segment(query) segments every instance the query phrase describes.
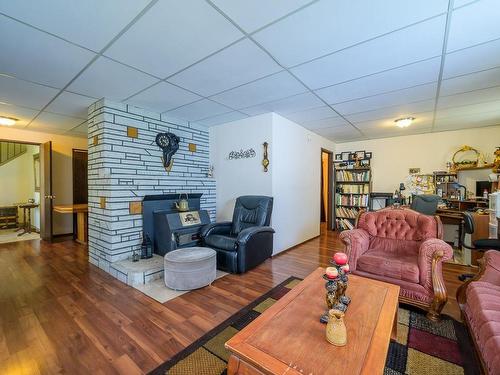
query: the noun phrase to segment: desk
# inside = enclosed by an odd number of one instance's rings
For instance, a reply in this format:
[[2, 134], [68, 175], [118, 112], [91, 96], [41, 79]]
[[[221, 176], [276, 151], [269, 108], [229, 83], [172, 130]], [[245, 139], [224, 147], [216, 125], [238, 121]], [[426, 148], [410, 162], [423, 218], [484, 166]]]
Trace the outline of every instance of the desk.
[[87, 243], [88, 214], [88, 204], [73, 204], [69, 205], [57, 205], [53, 207], [53, 211], [58, 213], [67, 214], [77, 214], [77, 223], [76, 230], [77, 228], [76, 238], [76, 242], [83, 244]]

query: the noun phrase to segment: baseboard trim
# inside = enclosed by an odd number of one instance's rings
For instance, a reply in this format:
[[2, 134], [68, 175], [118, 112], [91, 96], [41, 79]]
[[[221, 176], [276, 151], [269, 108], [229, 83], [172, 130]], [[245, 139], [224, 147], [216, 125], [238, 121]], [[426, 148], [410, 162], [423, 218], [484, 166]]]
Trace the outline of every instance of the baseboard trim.
[[319, 235], [312, 237], [297, 244], [278, 253], [271, 256], [271, 258], [273, 258], [280, 255], [292, 250], [304, 244], [320, 237], [321, 235], [320, 233]]

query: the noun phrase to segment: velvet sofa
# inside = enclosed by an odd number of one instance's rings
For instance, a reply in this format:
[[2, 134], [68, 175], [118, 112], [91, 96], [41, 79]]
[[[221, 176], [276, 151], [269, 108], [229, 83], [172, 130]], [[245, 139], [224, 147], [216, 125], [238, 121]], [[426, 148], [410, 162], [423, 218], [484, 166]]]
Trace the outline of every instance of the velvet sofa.
[[400, 286], [400, 302], [411, 304], [428, 311], [427, 317], [432, 320], [439, 320], [440, 313], [447, 300], [447, 294], [442, 274], [442, 261], [451, 259], [453, 253], [451, 246], [442, 240], [442, 225], [439, 218], [422, 214], [407, 208], [388, 208], [371, 212], [361, 212], [357, 219], [355, 229], [342, 232], [339, 237], [345, 245], [351, 271], [355, 274], [395, 284]]
[[484, 256], [479, 262], [481, 267], [478, 275], [473, 279], [462, 285], [457, 292], [457, 300], [461, 308], [463, 317], [468, 327], [476, 347], [484, 372], [489, 375], [500, 374], [500, 252], [495, 250], [491, 250], [486, 252]]

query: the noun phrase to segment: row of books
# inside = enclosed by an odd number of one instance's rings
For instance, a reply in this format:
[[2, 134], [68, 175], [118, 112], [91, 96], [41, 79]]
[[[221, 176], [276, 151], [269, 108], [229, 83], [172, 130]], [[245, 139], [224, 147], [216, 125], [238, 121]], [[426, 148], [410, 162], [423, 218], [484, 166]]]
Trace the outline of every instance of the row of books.
[[370, 192], [370, 188], [368, 184], [353, 185], [349, 185], [343, 184], [337, 187], [338, 192], [344, 194], [348, 193], [355, 194], [367, 194]]
[[342, 230], [347, 230], [354, 229], [354, 224], [347, 219], [336, 219], [336, 225], [337, 229]]
[[369, 196], [370, 195], [344, 195], [336, 194], [335, 197], [335, 204], [338, 205], [358, 206], [362, 206], [364, 207], [368, 206]]
[[365, 171], [353, 171], [341, 170], [337, 170], [336, 173], [336, 179], [337, 181], [348, 182], [369, 182], [370, 180], [370, 172], [369, 170]]
[[350, 218], [355, 219], [357, 216], [359, 212], [359, 210], [355, 208], [339, 207], [337, 207], [336, 210], [336, 215], [337, 217], [346, 218]]

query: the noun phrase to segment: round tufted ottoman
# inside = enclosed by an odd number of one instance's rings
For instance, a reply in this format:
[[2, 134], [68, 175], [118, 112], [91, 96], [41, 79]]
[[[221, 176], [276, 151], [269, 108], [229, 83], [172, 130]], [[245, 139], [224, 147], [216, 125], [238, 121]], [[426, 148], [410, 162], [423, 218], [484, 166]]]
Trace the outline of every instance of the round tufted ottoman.
[[170, 288], [176, 290], [190, 290], [200, 288], [210, 284], [216, 279], [216, 252], [212, 249], [204, 247], [190, 247], [172, 251], [167, 253], [164, 258], [164, 277], [165, 285]]

